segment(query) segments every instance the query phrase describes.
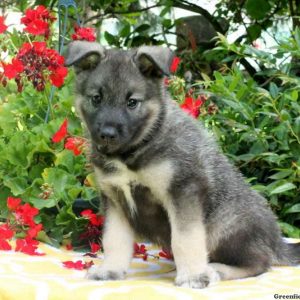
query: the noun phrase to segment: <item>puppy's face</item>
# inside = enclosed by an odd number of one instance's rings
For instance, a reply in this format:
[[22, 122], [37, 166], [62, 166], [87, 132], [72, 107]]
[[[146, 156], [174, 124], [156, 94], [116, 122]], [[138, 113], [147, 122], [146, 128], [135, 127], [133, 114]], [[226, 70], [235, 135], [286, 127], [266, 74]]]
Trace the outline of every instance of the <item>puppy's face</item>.
[[171, 58], [171, 53], [168, 49], [159, 47], [143, 47], [139, 49], [130, 51], [114, 50], [105, 50], [99, 44], [84, 42], [74, 42], [70, 44], [66, 61], [66, 65], [74, 65], [77, 76], [77, 99], [76, 106], [90, 133], [93, 142], [99, 151], [106, 154], [115, 154], [123, 152], [137, 145], [150, 134], [154, 124], [159, 120], [163, 104], [161, 92], [163, 75], [168, 73], [169, 65]]

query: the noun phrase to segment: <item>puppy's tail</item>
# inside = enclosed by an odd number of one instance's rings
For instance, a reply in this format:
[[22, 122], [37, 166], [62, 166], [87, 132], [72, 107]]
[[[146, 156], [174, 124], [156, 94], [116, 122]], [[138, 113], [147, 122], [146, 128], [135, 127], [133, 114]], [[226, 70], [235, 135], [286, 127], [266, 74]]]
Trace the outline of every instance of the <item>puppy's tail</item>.
[[292, 265], [300, 264], [300, 243], [288, 243], [290, 244], [285, 244], [287, 248], [287, 254], [291, 264]]
[[300, 243], [287, 243], [283, 241], [281, 247], [280, 253], [277, 258], [273, 265], [295, 265], [300, 264]]

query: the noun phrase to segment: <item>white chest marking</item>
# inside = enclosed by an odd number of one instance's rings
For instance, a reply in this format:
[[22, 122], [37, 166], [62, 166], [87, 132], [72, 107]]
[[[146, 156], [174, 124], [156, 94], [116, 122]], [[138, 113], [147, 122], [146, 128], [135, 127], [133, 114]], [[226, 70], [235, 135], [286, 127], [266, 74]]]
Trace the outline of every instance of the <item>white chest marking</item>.
[[172, 162], [167, 160], [150, 165], [135, 172], [127, 168], [127, 166], [119, 161], [115, 160], [111, 162], [119, 170], [111, 174], [104, 174], [100, 168], [95, 168], [96, 177], [100, 188], [109, 195], [112, 186], [123, 191], [124, 195], [132, 213], [136, 212], [136, 206], [131, 193], [130, 183], [140, 184], [149, 188], [157, 201], [158, 201], [163, 205], [168, 200], [169, 196], [168, 190], [173, 176], [174, 170]]

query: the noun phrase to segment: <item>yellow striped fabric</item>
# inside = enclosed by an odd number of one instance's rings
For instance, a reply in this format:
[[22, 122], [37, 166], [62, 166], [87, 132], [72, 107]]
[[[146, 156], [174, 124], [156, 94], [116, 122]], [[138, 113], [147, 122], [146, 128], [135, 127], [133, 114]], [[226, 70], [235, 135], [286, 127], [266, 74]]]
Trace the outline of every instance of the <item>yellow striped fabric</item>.
[[[53, 248], [43, 243], [39, 249], [47, 254], [43, 256], [31, 256], [11, 251], [0, 251], [0, 300], [61, 300], [78, 300], [85, 299], [94, 300], [98, 299], [105, 300], [166, 300], [220, 299], [240, 300], [255, 299], [274, 299], [281, 295], [298, 295], [300, 300], [300, 266], [294, 267], [277, 267], [257, 277], [239, 280], [220, 282], [202, 290], [196, 290], [174, 287], [173, 282], [175, 274], [173, 262], [162, 258], [158, 260], [151, 257], [146, 262], [139, 258], [134, 259], [126, 280], [122, 281], [98, 282], [85, 279], [85, 271], [70, 270], [63, 267], [61, 262], [71, 260], [83, 260], [88, 261], [93, 260], [95, 264], [101, 264], [103, 257], [97, 258], [83, 257], [82, 253]], [[151, 248], [150, 253], [157, 254], [158, 250]]]

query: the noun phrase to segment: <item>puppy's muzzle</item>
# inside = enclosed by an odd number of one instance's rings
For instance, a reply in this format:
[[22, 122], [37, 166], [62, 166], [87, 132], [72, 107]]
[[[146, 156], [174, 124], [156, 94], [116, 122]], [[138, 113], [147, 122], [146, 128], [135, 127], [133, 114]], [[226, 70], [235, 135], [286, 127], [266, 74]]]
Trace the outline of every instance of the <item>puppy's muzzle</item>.
[[104, 126], [100, 128], [99, 129], [99, 133], [98, 131], [100, 143], [105, 145], [116, 144], [118, 141], [119, 136], [118, 132], [116, 128], [112, 126]]

